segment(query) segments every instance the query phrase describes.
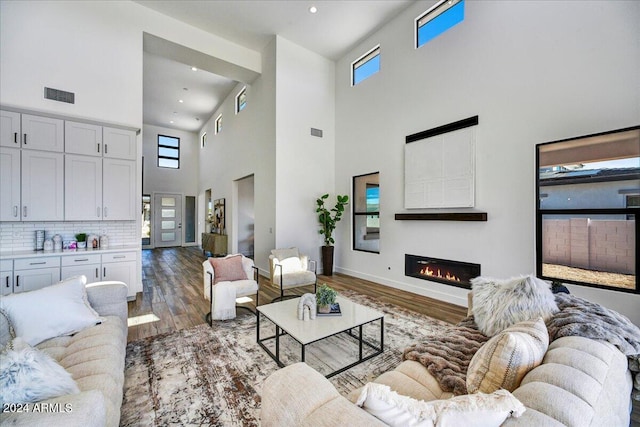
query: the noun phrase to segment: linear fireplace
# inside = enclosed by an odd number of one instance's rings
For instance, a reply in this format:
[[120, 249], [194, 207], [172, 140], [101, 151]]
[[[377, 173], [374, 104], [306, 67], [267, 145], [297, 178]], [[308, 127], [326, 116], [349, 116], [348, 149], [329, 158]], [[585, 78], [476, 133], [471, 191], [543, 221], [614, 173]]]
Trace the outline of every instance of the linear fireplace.
[[436, 258], [405, 254], [405, 275], [408, 276], [451, 285], [468, 289], [471, 289], [470, 280], [480, 275], [481, 271], [479, 264], [470, 263]]

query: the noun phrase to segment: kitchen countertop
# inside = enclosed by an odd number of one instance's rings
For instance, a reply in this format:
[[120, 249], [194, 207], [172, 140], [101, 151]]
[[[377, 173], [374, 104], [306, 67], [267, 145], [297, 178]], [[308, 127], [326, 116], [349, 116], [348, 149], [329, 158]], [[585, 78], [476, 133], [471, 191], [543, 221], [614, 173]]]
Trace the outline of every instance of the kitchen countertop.
[[0, 260], [6, 260], [43, 257], [62, 256], [72, 256], [82, 254], [101, 254], [114, 252], [131, 251], [141, 251], [141, 245], [111, 245], [107, 248], [87, 249], [59, 250], [46, 251], [42, 250], [38, 251], [34, 250], [20, 250], [0, 252]]

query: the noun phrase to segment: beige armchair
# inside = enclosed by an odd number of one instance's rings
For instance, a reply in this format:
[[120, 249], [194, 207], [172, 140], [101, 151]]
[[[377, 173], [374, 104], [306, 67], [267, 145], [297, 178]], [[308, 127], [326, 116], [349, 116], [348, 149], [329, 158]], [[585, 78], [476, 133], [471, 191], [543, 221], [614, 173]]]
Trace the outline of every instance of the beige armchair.
[[[316, 274], [317, 268], [317, 263], [313, 260], [309, 260], [308, 256], [300, 254], [297, 248], [289, 248], [287, 249], [273, 249], [269, 257], [270, 269], [270, 277], [273, 285], [280, 288], [280, 296], [274, 299], [273, 301], [285, 299], [284, 290], [292, 288], [313, 285], [315, 294], [317, 287], [317, 278]], [[289, 298], [295, 297], [290, 294]]]

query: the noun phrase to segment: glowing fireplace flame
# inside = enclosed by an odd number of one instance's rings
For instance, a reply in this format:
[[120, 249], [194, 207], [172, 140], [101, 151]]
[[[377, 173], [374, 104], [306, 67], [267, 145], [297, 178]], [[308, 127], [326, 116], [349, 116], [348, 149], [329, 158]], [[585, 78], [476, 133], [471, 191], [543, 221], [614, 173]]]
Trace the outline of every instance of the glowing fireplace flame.
[[440, 268], [433, 270], [430, 266], [426, 266], [420, 270], [420, 274], [430, 277], [435, 277], [451, 281], [455, 281], [460, 282], [460, 278], [454, 275], [447, 271], [446, 271], [444, 275], [441, 272]]

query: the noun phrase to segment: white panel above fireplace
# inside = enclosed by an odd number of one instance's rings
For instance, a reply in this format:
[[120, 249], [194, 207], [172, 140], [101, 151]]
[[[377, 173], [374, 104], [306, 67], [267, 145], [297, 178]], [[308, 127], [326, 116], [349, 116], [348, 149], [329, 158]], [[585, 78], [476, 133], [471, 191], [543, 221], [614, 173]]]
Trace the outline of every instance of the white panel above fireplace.
[[405, 209], [432, 208], [448, 208], [473, 207], [475, 202], [475, 127], [469, 127], [405, 144]]

